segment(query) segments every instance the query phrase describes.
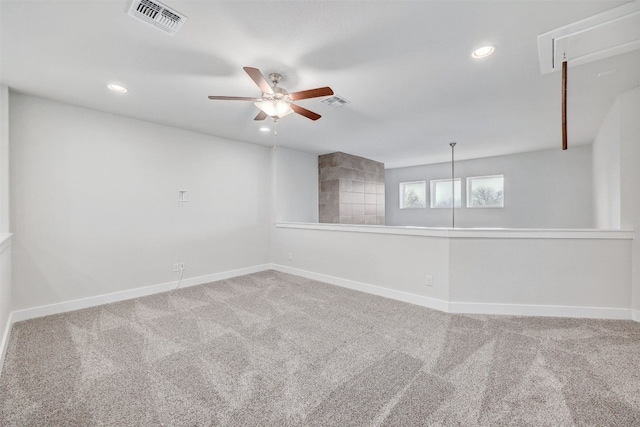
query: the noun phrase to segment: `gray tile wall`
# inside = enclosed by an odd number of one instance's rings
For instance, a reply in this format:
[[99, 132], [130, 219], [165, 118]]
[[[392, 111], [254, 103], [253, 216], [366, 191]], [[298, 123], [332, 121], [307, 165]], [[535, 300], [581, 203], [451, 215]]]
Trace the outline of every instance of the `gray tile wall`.
[[339, 152], [319, 156], [318, 160], [319, 172], [319, 222], [326, 223], [360, 224], [385, 225], [385, 205], [384, 164], [368, 159]]

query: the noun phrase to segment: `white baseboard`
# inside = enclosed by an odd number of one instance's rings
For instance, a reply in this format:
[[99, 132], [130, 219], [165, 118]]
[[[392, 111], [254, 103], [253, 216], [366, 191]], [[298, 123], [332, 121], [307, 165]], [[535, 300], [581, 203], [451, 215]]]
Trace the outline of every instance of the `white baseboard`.
[[[269, 264], [264, 264], [233, 270], [201, 276], [193, 278], [183, 279], [180, 284], [180, 288], [182, 288], [199, 285], [203, 284], [227, 279], [235, 277], [259, 272], [269, 270], [272, 266]], [[176, 282], [172, 282], [173, 286], [175, 287]]]
[[[451, 313], [465, 313], [511, 315], [595, 318], [634, 320], [640, 323], [640, 310], [598, 307], [528, 305], [512, 304], [495, 304], [460, 302], [450, 302], [346, 279], [277, 264], [263, 264], [255, 266], [186, 279], [180, 283], [180, 288], [194, 286], [271, 269], [347, 288]], [[76, 310], [168, 291], [175, 289], [177, 281], [160, 284], [85, 298], [48, 305], [15, 311], [10, 314], [0, 342], [0, 371], [1, 371], [13, 323], [34, 318]]]
[[271, 268], [274, 270], [299, 276], [343, 287], [396, 300], [447, 312], [449, 303], [446, 301], [382, 287], [355, 281], [294, 268], [278, 264], [271, 264]]
[[[278, 264], [272, 264], [271, 269], [315, 280], [401, 301], [451, 313], [534, 316], [555, 317], [590, 318], [628, 320], [632, 318], [632, 310], [628, 309], [599, 307], [563, 306], [511, 304], [474, 303], [464, 302], [451, 302], [381, 287], [341, 278], [294, 268]], [[640, 312], [634, 310], [633, 319], [640, 322]]]
[[[175, 289], [178, 283], [176, 281], [159, 284], [95, 296], [48, 305], [25, 309], [12, 312], [11, 323], [49, 315], [62, 313], [130, 299], [168, 291]], [[229, 271], [191, 278], [183, 279], [180, 283], [180, 288], [188, 287], [212, 282], [267, 270], [270, 268], [270, 264], [263, 264]]]
[[[277, 264], [264, 264], [245, 268], [185, 279], [180, 284], [180, 288], [194, 286], [267, 270], [271, 269], [347, 288], [451, 313], [464, 313], [510, 315], [565, 317], [615, 319], [633, 320], [640, 323], [640, 310], [598, 307], [560, 306], [472, 303], [466, 302], [450, 302], [346, 279]], [[177, 281], [154, 285], [43, 306], [11, 312], [0, 342], [0, 373], [1, 373], [13, 323], [38, 317], [66, 312], [173, 290], [177, 286]]]
[[449, 302], [450, 313], [484, 314], [528, 316], [557, 317], [586, 318], [605, 319], [627, 320], [631, 319], [631, 310], [627, 309], [602, 307], [563, 306], [543, 305], [506, 304], [458, 302]]
[[5, 329], [2, 334], [0, 342], [0, 374], [1, 374], [4, 364], [5, 355], [7, 350], [11, 331], [12, 323], [13, 325], [12, 313], [9, 313], [7, 323]]

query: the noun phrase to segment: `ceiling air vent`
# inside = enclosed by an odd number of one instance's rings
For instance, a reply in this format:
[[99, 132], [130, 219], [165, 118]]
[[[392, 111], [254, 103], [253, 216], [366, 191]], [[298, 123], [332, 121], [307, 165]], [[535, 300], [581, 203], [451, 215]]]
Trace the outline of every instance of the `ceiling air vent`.
[[348, 100], [337, 95], [335, 95], [330, 97], [323, 100], [322, 102], [328, 105], [335, 107], [339, 107], [343, 105], [351, 103]]
[[175, 34], [187, 19], [186, 17], [157, 1], [145, 0], [134, 0], [129, 11], [129, 15], [151, 25], [171, 35]]

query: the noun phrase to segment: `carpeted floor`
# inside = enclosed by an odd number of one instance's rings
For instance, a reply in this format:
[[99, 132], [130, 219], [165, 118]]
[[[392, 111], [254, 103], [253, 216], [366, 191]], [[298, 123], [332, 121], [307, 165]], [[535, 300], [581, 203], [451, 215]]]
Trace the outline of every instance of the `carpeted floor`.
[[69, 313], [15, 323], [0, 381], [0, 426], [424, 426], [526, 425], [535, 426], [640, 426], [640, 324], [634, 322], [574, 319], [466, 315], [452, 315], [273, 271], [269, 271]]

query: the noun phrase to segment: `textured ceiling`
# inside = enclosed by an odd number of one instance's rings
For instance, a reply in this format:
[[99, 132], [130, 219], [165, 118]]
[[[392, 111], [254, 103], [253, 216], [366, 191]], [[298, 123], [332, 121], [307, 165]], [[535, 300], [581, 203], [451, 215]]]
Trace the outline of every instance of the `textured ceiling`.
[[[389, 167], [446, 161], [450, 153], [449, 142], [457, 141], [456, 158], [473, 158], [560, 147], [560, 73], [541, 75], [538, 60], [537, 35], [626, 3], [611, 1], [316, 1], [166, 1], [162, 2], [189, 18], [177, 35], [170, 36], [127, 15], [130, 1], [1, 1], [0, 80], [13, 90], [104, 111], [255, 144], [273, 145], [273, 135], [257, 131], [261, 125], [273, 123], [252, 121], [258, 110], [251, 102], [209, 101], [207, 95], [260, 96], [259, 90], [241, 68], [245, 65], [284, 75], [280, 85], [291, 92], [328, 85], [352, 103], [338, 108], [325, 105], [318, 99], [300, 101], [299, 105], [323, 115], [316, 123], [296, 114], [278, 121], [278, 145], [318, 154], [341, 151], [381, 161]], [[569, 69], [569, 145], [590, 144], [617, 94], [640, 84], [640, 50]], [[488, 43], [496, 46], [495, 54], [479, 61], [471, 58], [471, 50]], [[122, 84], [130, 90], [124, 96], [105, 89], [110, 81]], [[615, 73], [597, 78], [598, 73], [614, 69]]]

